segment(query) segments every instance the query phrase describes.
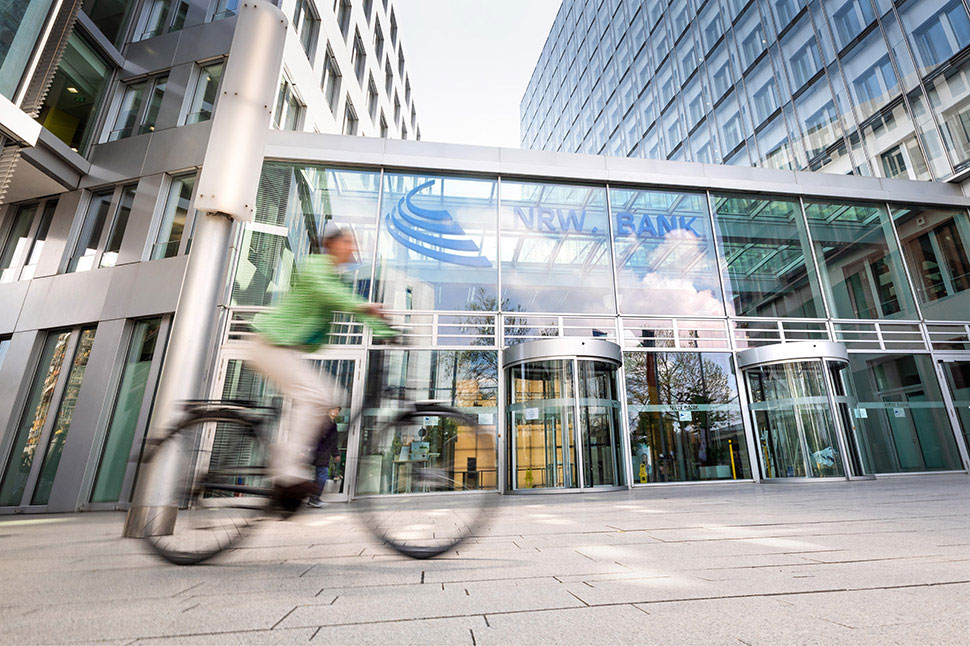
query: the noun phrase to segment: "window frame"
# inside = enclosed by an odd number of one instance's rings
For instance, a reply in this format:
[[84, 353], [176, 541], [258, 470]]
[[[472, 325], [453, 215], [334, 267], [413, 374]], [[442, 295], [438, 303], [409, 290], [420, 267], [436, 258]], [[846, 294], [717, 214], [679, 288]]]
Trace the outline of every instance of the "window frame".
[[338, 113], [338, 108], [342, 83], [342, 75], [331, 47], [327, 44], [323, 65], [323, 71], [321, 77], [321, 89], [332, 114], [336, 117]]
[[[108, 243], [113, 238], [121, 216], [125, 191], [133, 190], [132, 205], [137, 197], [138, 182], [121, 183], [111, 186], [86, 190], [86, 200], [82, 201], [84, 207], [77, 210], [81, 217], [75, 216], [76, 221], [70, 239], [72, 243], [66, 246], [62, 273], [77, 273], [116, 266], [117, 262], [105, 264]], [[91, 256], [91, 266], [83, 269], [78, 269], [74, 263], [84, 257], [78, 255], [78, 246], [81, 242], [81, 236], [90, 213], [92, 202], [97, 196], [109, 196], [107, 200], [107, 213], [100, 233], [94, 247], [95, 251]], [[122, 240], [119, 244], [119, 253], [123, 245], [123, 236], [130, 220], [131, 207], [130, 206], [123, 225]]]
[[[29, 263], [38, 242], [43, 246], [49, 234], [49, 228], [59, 202], [59, 196], [55, 195], [41, 200], [34, 200], [8, 205], [6, 221], [0, 231], [0, 239], [3, 243], [0, 247], [0, 258], [11, 243], [18, 216], [23, 209], [35, 207], [25, 238], [29, 242], [21, 249], [12, 251], [10, 266], [5, 269], [0, 269], [0, 284], [32, 279], [36, 264]], [[13, 278], [5, 280], [1, 277], [5, 274]], [[45, 224], [44, 220], [50, 212], [50, 218]], [[38, 237], [43, 228], [43, 239]]]
[[[194, 88], [191, 93], [187, 92], [183, 99], [182, 115], [179, 121], [180, 125], [191, 125], [211, 120], [218, 106], [219, 91], [224, 79], [227, 57], [221, 57], [214, 59], [195, 63], [193, 73], [193, 81], [189, 84]], [[219, 78], [214, 91], [215, 97], [208, 115], [205, 119], [193, 119], [195, 115], [201, 114], [206, 111], [201, 108], [194, 112], [190, 111], [195, 103], [202, 87], [205, 70], [216, 66], [221, 66]], [[199, 102], [204, 105], [204, 89]]]
[[[199, 168], [192, 168], [181, 171], [166, 173], [166, 180], [163, 184], [163, 189], [159, 191], [152, 220], [151, 233], [146, 241], [146, 247], [142, 260], [147, 261], [161, 260], [186, 255], [194, 232], [197, 216], [194, 203], [199, 173]], [[175, 181], [181, 181], [190, 177], [194, 180], [191, 195], [186, 210], [186, 217], [181, 237], [176, 252], [169, 256], [155, 257], [155, 249], [161, 244], [170, 244], [170, 242], [161, 243], [158, 238], [164, 222], [172, 187]]]
[[[168, 81], [171, 70], [166, 69], [160, 72], [119, 82], [110, 116], [105, 120], [104, 133], [99, 143], [103, 143], [121, 140], [133, 136], [154, 132], [157, 121], [157, 113], [155, 117], [156, 123], [148, 124], [148, 116], [151, 109], [152, 100], [161, 85], [161, 103], [164, 99]], [[144, 82], [146, 91], [141, 100], [141, 104], [136, 111], [131, 126], [127, 127], [128, 133], [114, 136], [118, 132], [125, 129], [118, 127], [126, 94], [131, 87]]]

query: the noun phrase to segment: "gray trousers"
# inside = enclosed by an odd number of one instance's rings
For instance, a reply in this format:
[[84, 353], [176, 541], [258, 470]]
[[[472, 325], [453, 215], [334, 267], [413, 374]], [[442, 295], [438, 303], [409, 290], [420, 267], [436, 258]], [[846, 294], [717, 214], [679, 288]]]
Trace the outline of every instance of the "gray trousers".
[[309, 463], [318, 440], [318, 435], [328, 411], [345, 401], [343, 391], [335, 381], [318, 371], [303, 358], [299, 350], [289, 347], [272, 345], [259, 335], [247, 344], [244, 353], [244, 361], [274, 384], [288, 400], [289, 408], [284, 407], [278, 438], [270, 453], [269, 469], [277, 484], [287, 486], [301, 481], [314, 480], [315, 475]]

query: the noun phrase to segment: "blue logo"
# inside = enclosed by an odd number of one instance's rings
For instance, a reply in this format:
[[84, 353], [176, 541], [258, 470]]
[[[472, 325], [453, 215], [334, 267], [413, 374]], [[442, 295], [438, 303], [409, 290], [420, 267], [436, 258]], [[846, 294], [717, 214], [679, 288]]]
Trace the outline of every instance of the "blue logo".
[[[695, 223], [701, 218], [694, 216], [687, 216], [636, 214], [628, 212], [617, 212], [614, 219], [615, 237], [619, 238], [633, 235], [639, 238], [662, 238], [668, 233], [679, 229], [700, 238], [704, 236], [695, 227]], [[562, 234], [568, 234], [570, 230], [580, 233], [586, 233], [586, 210], [578, 211], [572, 209], [541, 207], [514, 207], [513, 211], [515, 216], [514, 224], [516, 228], [524, 228], [534, 231]], [[600, 229], [594, 226], [588, 232], [596, 236]]]
[[403, 196], [385, 217], [385, 224], [390, 235], [402, 245], [427, 257], [449, 263], [468, 267], [485, 268], [492, 266], [491, 262], [481, 254], [481, 250], [467, 235], [448, 210], [427, 209], [416, 205], [414, 199], [417, 193], [434, 185], [435, 180], [431, 180], [416, 187]]

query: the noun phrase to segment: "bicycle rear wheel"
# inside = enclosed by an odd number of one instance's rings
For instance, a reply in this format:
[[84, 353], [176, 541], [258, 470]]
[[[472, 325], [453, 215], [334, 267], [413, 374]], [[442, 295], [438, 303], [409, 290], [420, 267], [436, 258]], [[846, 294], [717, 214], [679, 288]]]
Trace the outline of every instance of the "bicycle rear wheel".
[[231, 414], [209, 413], [186, 420], [153, 453], [152, 489], [159, 498], [152, 504], [144, 536], [156, 553], [169, 562], [184, 565], [200, 563], [239, 543], [259, 522], [274, 514], [270, 503], [270, 483], [265, 466], [267, 448], [250, 419]]
[[490, 510], [498, 499], [495, 442], [494, 433], [479, 426], [474, 418], [457, 410], [434, 406], [402, 415], [365, 439], [364, 452], [357, 490], [362, 518], [372, 532], [390, 548], [409, 557], [420, 559], [430, 558], [456, 548], [460, 543], [479, 534], [490, 517]]

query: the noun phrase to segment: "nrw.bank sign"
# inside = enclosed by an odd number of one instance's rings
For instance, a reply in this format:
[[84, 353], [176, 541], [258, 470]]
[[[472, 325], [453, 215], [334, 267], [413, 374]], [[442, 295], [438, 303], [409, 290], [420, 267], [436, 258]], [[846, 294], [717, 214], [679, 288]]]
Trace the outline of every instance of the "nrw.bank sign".
[[[619, 237], [635, 236], [641, 238], [663, 238], [666, 234], [676, 231], [688, 232], [699, 238], [704, 236], [697, 228], [702, 220], [701, 216], [684, 216], [640, 214], [628, 212], [619, 212], [614, 214], [614, 236]], [[541, 207], [513, 207], [515, 228], [554, 233], [567, 233], [571, 232], [597, 234], [600, 230], [598, 226], [586, 227], [586, 210], [578, 211], [572, 209]]]

